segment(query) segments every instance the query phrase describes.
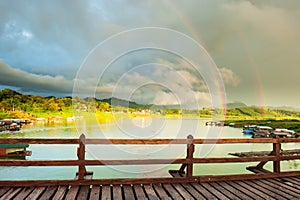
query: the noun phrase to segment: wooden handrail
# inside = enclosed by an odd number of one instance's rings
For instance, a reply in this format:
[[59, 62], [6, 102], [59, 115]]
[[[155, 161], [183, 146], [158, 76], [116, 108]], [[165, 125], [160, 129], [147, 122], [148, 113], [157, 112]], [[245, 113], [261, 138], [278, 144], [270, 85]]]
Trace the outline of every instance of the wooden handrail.
[[[78, 166], [78, 181], [80, 182], [84, 181], [84, 177], [86, 173], [86, 166], [121, 165], [141, 165], [164, 164], [180, 164], [182, 165], [179, 170], [172, 170], [172, 172], [185, 173], [186, 168], [186, 173], [185, 180], [207, 180], [204, 178], [200, 178], [203, 176], [193, 176], [193, 170], [194, 164], [213, 163], [227, 163], [250, 162], [260, 162], [255, 168], [261, 168], [269, 161], [273, 161], [273, 168], [274, 176], [284, 173], [280, 171], [280, 161], [287, 160], [293, 160], [300, 159], [300, 155], [280, 155], [281, 147], [281, 143], [295, 142], [300, 142], [300, 138], [234, 138], [212, 139], [195, 139], [190, 135], [185, 139], [86, 139], [84, 134], [82, 134], [79, 139], [65, 138], [61, 139], [49, 138], [42, 139], [38, 138], [19, 138], [21, 139], [13, 138], [4, 138], [0, 139], [0, 144], [74, 144], [78, 145], [77, 152], [78, 160], [0, 160], [0, 166]], [[117, 145], [186, 145], [186, 158], [150, 159], [115, 160], [89, 160], [85, 158], [86, 145], [96, 145], [94, 144], [107, 145], [112, 144]], [[208, 144], [236, 144], [239, 143], [266, 143], [273, 144], [273, 150], [270, 155], [266, 156], [246, 157], [234, 157], [212, 158], [195, 158], [193, 154], [194, 154], [195, 145]], [[5, 182], [4, 181], [0, 181], [0, 185]], [[290, 173], [284, 172], [285, 175]], [[294, 175], [297, 172], [293, 172]]]
[[[154, 145], [159, 144], [163, 145], [172, 144], [189, 144], [189, 139], [86, 139], [85, 144], [95, 144], [108, 145], [112, 144], [127, 145], [141, 145], [145, 144]], [[283, 143], [300, 142], [300, 138], [280, 138], [276, 139], [270, 138], [223, 138], [221, 139], [193, 139], [193, 144], [234, 144], [241, 143], [239, 144], [248, 143]], [[61, 139], [57, 138], [25, 138], [0, 138], [0, 144], [22, 144], [26, 143], [27, 144], [77, 144], [81, 143], [79, 139], [65, 138]]]

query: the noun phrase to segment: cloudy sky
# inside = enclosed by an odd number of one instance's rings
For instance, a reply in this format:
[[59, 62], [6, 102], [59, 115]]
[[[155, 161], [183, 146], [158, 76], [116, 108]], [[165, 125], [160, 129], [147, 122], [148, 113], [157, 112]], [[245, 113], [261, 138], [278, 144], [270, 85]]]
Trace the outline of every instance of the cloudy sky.
[[[186, 91], [193, 91], [193, 97], [204, 105], [211, 102], [211, 98], [216, 98], [210, 88], [209, 79], [218, 79], [219, 75], [207, 78], [205, 72], [210, 70], [215, 65], [222, 80], [217, 80], [218, 84], [224, 83], [224, 90], [215, 92], [223, 95], [224, 91], [228, 102], [240, 101], [250, 105], [287, 106], [300, 107], [299, 103], [300, 93], [299, 89], [300, 81], [300, 0], [213, 0], [175, 1], [177, 0], [147, 1], [127, 0], [104, 1], [91, 0], [87, 1], [74, 0], [70, 1], [65, 0], [41, 1], [36, 0], [10, 1], [0, 0], [0, 89], [9, 87], [23, 93], [61, 96], [72, 95], [74, 82], [83, 90], [91, 88], [96, 93], [95, 97], [106, 97], [114, 94], [120, 97], [130, 94], [130, 99], [145, 103], [172, 104], [188, 102]], [[211, 65], [199, 72], [189, 62], [178, 55], [155, 49], [141, 50], [117, 57], [109, 66], [100, 66], [94, 58], [93, 63], [96, 68], [104, 68], [103, 73], [83, 79], [78, 79], [78, 72], [83, 73], [85, 64], [89, 58], [90, 53], [108, 38], [125, 31], [144, 27], [159, 27], [177, 31], [190, 37], [204, 47], [208, 57], [213, 59]], [[128, 41], [119, 41], [113, 48], [106, 51], [107, 55], [127, 45]], [[174, 40], [173, 45], [179, 49], [185, 47], [184, 43], [177, 44]], [[148, 35], [149, 41], [161, 35]], [[102, 70], [94, 70], [98, 73]]]

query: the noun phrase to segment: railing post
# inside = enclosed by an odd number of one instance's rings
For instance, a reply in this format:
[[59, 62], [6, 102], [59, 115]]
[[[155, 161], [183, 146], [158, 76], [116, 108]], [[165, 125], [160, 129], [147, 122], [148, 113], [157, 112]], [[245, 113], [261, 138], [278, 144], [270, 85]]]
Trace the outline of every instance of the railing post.
[[78, 180], [84, 180], [84, 177], [86, 173], [85, 162], [85, 139], [86, 139], [84, 134], [81, 134], [79, 140], [79, 146], [77, 150], [77, 154], [79, 163], [78, 168]]
[[273, 161], [273, 172], [279, 173], [280, 171], [280, 162], [279, 158], [280, 159], [281, 143], [279, 142], [279, 138], [280, 137], [276, 136], [276, 143], [273, 143], [273, 152], [272, 152], [275, 157], [276, 157], [276, 161]]
[[[190, 161], [192, 161], [193, 158], [194, 148], [193, 136], [191, 135], [190, 135], [186, 138], [188, 139], [187, 150], [187, 159]], [[193, 175], [193, 163], [188, 163], [187, 166], [187, 170], [186, 177], [192, 177]]]

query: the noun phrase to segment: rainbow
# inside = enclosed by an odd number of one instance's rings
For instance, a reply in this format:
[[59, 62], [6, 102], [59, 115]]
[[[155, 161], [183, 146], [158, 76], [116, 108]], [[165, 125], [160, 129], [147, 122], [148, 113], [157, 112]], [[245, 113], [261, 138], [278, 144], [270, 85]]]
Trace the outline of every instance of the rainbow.
[[[169, 7], [173, 9], [173, 10], [180, 19], [183, 24], [185, 25], [188, 30], [192, 35], [194, 40], [195, 40], [202, 46], [207, 50], [208, 49], [206, 45], [205, 45], [201, 36], [197, 29], [194, 27], [196, 27], [190, 19], [186, 16], [184, 12], [182, 12], [179, 6], [174, 2], [170, 0], [164, 0], [164, 1]], [[220, 74], [216, 74], [217, 72], [216, 73], [213, 69], [212, 71], [215, 78], [216, 76], [218, 91], [219, 89], [218, 94], [220, 99], [222, 103], [222, 107], [221, 108], [223, 117], [226, 113], [226, 94], [223, 94], [223, 89], [222, 84], [218, 77], [220, 76]], [[211, 58], [212, 58], [209, 53], [210, 52], [206, 51]]]

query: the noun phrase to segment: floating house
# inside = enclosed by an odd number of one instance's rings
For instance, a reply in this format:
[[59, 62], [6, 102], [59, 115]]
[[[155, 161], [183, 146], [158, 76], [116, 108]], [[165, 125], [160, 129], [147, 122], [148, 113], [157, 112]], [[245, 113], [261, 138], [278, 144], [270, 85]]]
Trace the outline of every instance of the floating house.
[[0, 158], [14, 157], [18, 157], [23, 158], [21, 157], [29, 156], [31, 155], [31, 151], [27, 151], [27, 148], [30, 146], [27, 144], [0, 144]]

